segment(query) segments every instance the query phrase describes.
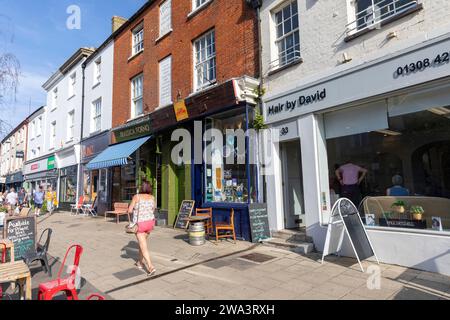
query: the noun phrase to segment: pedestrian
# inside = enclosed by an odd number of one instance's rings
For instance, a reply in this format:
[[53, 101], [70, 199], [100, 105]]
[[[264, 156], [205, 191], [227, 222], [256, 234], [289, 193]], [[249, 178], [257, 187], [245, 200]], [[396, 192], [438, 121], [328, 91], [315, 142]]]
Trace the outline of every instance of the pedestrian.
[[401, 175], [397, 174], [392, 177], [392, 180], [393, 186], [387, 189], [386, 194], [388, 196], [409, 196], [410, 194], [409, 190], [403, 186], [403, 179]]
[[39, 190], [35, 192], [34, 191], [33, 197], [35, 208], [35, 214], [38, 218], [40, 215], [40, 213], [43, 205], [44, 197], [44, 193], [43, 186], [39, 186]]
[[27, 205], [28, 201], [28, 195], [25, 189], [26, 188], [21, 188], [19, 192], [18, 193], [18, 200], [20, 208], [21, 208]]
[[354, 164], [348, 159], [345, 164], [336, 169], [335, 174], [337, 178], [341, 185], [341, 197], [348, 198], [353, 202], [356, 207], [358, 207], [361, 200], [361, 193], [359, 185], [364, 179], [367, 174], [368, 170]]
[[45, 195], [45, 199], [47, 204], [47, 210], [50, 214], [50, 216], [53, 212], [54, 208], [56, 205], [57, 204], [56, 193], [57, 192], [53, 191], [52, 186], [49, 186], [47, 191]]
[[12, 209], [13, 211], [18, 203], [18, 194], [16, 193], [14, 188], [11, 188], [10, 191], [6, 197], [6, 200], [7, 204], [11, 207], [11, 211]]
[[154, 213], [156, 205], [155, 199], [152, 193], [152, 186], [146, 181], [144, 181], [140, 189], [140, 193], [134, 196], [128, 210], [128, 214], [133, 214], [133, 219], [132, 226], [137, 225], [136, 237], [139, 245], [139, 260], [134, 264], [140, 269], [145, 269], [149, 277], [156, 272], [156, 270], [151, 261], [149, 251], [148, 252], [147, 240], [150, 233], [153, 229], [155, 224], [155, 218]]

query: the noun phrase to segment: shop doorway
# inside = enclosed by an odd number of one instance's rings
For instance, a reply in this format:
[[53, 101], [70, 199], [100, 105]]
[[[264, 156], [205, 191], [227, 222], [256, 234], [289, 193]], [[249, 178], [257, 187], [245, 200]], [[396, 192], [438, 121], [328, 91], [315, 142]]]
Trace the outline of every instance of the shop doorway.
[[280, 143], [280, 147], [282, 160], [282, 169], [284, 201], [284, 225], [285, 229], [297, 229], [305, 226], [304, 198], [302, 170], [301, 153], [300, 141], [296, 140], [292, 141]]

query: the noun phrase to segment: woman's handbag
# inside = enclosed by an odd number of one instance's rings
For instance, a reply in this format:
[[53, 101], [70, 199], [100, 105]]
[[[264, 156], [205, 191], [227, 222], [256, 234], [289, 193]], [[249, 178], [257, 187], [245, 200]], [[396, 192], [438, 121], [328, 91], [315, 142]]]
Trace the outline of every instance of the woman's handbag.
[[138, 225], [139, 217], [139, 209], [140, 203], [139, 205], [140, 200], [137, 201], [139, 201], [138, 203], [137, 216], [136, 223], [133, 224], [133, 223], [128, 224], [125, 228], [125, 232], [131, 234], [137, 234], [137, 233], [139, 229]]

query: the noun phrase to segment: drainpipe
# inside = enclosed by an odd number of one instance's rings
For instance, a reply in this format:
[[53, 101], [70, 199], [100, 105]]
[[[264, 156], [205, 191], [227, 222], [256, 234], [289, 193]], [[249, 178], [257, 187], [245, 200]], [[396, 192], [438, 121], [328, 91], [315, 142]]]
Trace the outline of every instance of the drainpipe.
[[83, 62], [82, 67], [82, 90], [81, 111], [81, 128], [80, 132], [79, 151], [78, 176], [77, 183], [76, 204], [78, 204], [78, 200], [80, 197], [80, 193], [82, 193], [84, 180], [83, 179], [82, 165], [81, 160], [82, 162], [82, 146], [81, 144], [83, 139], [84, 123], [84, 118], [85, 96], [85, 76], [86, 62]]

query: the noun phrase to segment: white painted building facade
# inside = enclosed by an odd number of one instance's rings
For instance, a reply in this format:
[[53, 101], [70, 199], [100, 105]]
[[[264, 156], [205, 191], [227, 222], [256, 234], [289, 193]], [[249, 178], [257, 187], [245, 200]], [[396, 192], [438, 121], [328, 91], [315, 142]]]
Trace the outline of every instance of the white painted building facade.
[[[270, 227], [274, 230], [304, 226], [308, 235], [312, 237], [317, 250], [322, 251], [333, 202], [340, 196], [346, 195], [361, 199], [369, 195], [372, 202], [362, 202], [362, 215], [375, 213], [376, 226], [367, 227], [380, 261], [442, 273], [450, 275], [450, 231], [450, 196], [445, 172], [450, 138], [450, 124], [446, 122], [450, 109], [449, 49], [450, 45], [450, 2], [424, 0], [418, 1], [396, 0], [366, 1], [341, 0], [337, 1], [265, 0], [261, 6], [263, 86], [267, 92], [263, 99], [263, 112], [272, 133], [265, 143], [271, 170], [266, 177], [268, 207]], [[409, 216], [391, 216], [390, 205], [398, 199], [405, 199], [409, 207], [420, 205], [426, 211], [421, 226]], [[343, 171], [341, 165], [348, 161], [369, 172], [360, 185], [336, 181]], [[391, 194], [394, 186], [390, 179], [397, 175], [402, 177], [401, 190], [409, 195], [405, 198]], [[394, 219], [408, 221], [413, 227], [395, 227], [390, 224]], [[377, 211], [370, 207], [370, 203], [376, 203], [381, 209]], [[347, 243], [343, 253], [350, 254]], [[436, 227], [437, 220], [443, 229]]]

